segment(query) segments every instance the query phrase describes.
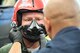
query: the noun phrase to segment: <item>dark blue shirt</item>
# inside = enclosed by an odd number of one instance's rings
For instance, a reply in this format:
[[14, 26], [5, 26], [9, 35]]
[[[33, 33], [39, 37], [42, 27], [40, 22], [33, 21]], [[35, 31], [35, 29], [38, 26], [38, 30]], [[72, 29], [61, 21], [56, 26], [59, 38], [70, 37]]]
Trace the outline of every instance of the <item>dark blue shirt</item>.
[[58, 32], [54, 38], [55, 39], [51, 39], [53, 40], [49, 42], [46, 46], [46, 48], [44, 48], [38, 51], [37, 53], [80, 53], [80, 29], [79, 29], [75, 27], [68, 27], [66, 28], [65, 28]]

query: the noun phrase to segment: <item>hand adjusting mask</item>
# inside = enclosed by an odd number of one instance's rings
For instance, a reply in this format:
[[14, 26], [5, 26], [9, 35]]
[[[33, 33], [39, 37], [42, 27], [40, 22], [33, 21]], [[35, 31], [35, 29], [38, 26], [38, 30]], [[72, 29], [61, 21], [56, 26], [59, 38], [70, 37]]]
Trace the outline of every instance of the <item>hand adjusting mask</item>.
[[46, 37], [46, 33], [47, 34], [44, 26], [42, 25], [44, 24], [39, 24], [35, 21], [37, 20], [33, 20], [30, 25], [26, 25], [22, 27], [22, 33], [24, 38], [31, 42], [35, 42], [40, 40], [40, 34], [44, 33]]

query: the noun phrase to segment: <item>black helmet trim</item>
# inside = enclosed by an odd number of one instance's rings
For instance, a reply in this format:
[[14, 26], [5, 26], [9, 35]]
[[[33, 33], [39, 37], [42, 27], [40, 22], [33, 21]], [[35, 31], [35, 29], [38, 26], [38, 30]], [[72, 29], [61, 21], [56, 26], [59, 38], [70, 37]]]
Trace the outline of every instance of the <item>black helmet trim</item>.
[[20, 9], [17, 13], [23, 13], [34, 12], [43, 13], [43, 9], [33, 10], [24, 9]]

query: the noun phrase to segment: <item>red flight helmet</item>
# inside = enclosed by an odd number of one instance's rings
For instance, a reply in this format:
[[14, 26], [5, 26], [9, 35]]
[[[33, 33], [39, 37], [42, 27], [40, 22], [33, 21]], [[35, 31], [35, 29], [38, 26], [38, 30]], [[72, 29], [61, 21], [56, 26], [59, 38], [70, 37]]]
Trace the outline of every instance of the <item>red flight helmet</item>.
[[43, 8], [46, 1], [47, 0], [18, 0], [14, 6], [14, 13], [12, 19], [12, 21], [16, 23], [18, 27], [19, 25], [20, 27], [22, 20], [22, 13], [33, 12], [38, 12], [43, 13]]

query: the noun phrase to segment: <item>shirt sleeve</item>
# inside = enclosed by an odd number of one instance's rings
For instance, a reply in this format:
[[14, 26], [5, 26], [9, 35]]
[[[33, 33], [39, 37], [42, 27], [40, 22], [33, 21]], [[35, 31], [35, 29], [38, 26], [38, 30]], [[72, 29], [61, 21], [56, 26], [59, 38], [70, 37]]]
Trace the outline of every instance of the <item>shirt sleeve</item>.
[[0, 53], [8, 53], [12, 45], [12, 43], [10, 43], [0, 48]]

